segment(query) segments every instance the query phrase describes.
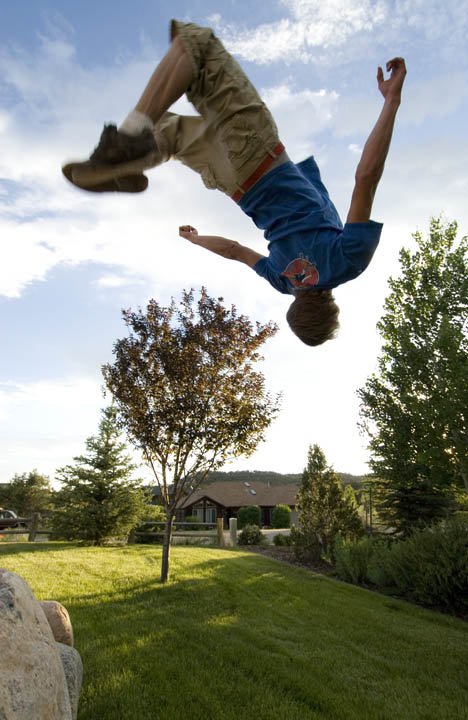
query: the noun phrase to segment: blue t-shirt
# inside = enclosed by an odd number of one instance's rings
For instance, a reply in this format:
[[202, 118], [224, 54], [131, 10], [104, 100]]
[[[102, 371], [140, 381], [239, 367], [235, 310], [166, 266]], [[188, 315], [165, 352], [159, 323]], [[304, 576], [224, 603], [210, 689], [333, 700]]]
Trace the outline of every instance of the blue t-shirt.
[[368, 266], [380, 239], [382, 224], [371, 221], [363, 223], [346, 223], [344, 227], [324, 185], [321, 180], [319, 169], [312, 156], [296, 165], [289, 160], [270, 171], [243, 196], [239, 203], [242, 209], [264, 233], [268, 242], [269, 256], [261, 259], [252, 268], [282, 294], [295, 294], [299, 291], [313, 288], [330, 289], [355, 278]]

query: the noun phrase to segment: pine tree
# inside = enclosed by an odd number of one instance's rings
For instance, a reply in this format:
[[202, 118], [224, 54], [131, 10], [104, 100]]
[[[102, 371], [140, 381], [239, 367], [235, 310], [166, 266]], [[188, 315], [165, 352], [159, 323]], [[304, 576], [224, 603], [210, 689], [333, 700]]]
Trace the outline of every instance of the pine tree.
[[318, 445], [314, 445], [309, 448], [307, 465], [303, 473], [301, 485], [297, 497], [297, 503], [299, 527], [292, 529], [292, 541], [296, 554], [303, 559], [319, 560], [322, 556], [332, 558], [335, 538], [338, 532], [345, 538], [358, 537], [363, 534], [363, 527], [354, 501], [349, 494], [344, 492], [338, 477], [332, 467], [328, 465], [324, 453]]
[[103, 410], [98, 435], [86, 439], [86, 454], [74, 458], [74, 463], [58, 470], [57, 477], [63, 486], [55, 494], [55, 512], [53, 518], [53, 526], [57, 536], [67, 539], [82, 539], [101, 546], [109, 538], [125, 537], [145, 513], [145, 496], [139, 480], [132, 480], [131, 476], [136, 467], [126, 453], [126, 446], [120, 439], [120, 433], [116, 419], [117, 410], [113, 405]]

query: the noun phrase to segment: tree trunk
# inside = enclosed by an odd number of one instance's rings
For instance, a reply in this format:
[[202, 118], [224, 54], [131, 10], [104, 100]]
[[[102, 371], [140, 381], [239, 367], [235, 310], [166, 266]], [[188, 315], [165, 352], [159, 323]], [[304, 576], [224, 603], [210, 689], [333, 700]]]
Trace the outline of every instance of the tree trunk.
[[161, 582], [164, 583], [169, 579], [169, 574], [170, 552], [172, 533], [174, 518], [174, 512], [168, 511], [164, 534], [162, 558], [161, 575]]
[[468, 494], [468, 465], [466, 459], [466, 443], [462, 442], [461, 441], [459, 432], [453, 429], [451, 433], [460, 470], [460, 474], [464, 484], [465, 490]]

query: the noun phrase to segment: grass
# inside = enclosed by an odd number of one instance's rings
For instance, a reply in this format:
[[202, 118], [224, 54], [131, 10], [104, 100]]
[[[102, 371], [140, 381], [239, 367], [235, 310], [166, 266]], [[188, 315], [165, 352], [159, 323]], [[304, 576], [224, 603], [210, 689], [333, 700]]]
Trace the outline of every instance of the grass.
[[85, 677], [78, 720], [306, 720], [316, 718], [334, 720], [466, 720], [468, 716], [468, 624], [248, 552], [189, 547], [172, 548], [172, 579], [165, 587], [159, 584], [160, 550], [153, 546], [132, 546], [121, 548], [90, 548], [61, 543], [27, 544], [0, 544], [0, 565], [24, 576], [39, 599], [58, 599], [69, 609], [75, 632], [75, 644], [83, 658]]

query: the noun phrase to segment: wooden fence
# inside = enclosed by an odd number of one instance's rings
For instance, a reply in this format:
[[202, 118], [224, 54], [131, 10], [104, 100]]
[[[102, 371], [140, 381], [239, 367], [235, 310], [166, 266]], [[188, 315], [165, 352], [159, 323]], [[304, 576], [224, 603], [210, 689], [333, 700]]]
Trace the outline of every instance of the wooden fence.
[[33, 513], [30, 517], [24, 518], [0, 518], [0, 535], [28, 534], [28, 541], [33, 542], [35, 541], [37, 535], [48, 535], [52, 533], [50, 529], [40, 526], [43, 521], [40, 513]]
[[[50, 535], [54, 531], [42, 526], [43, 519], [39, 513], [33, 513], [29, 518], [0, 518], [0, 535], [28, 534], [28, 541], [33, 543], [38, 535]], [[195, 539], [205, 537], [216, 539], [220, 548], [225, 546], [223, 518], [219, 518], [216, 523], [201, 523], [174, 522], [173, 527], [172, 538], [182, 537]], [[129, 537], [129, 543], [134, 543], [138, 541], [138, 537], [164, 537], [165, 522], [143, 521], [138, 527], [148, 526], [154, 528], [162, 528], [158, 530], [132, 530]], [[230, 530], [231, 544], [237, 544], [237, 522], [236, 518], [230, 518]], [[196, 530], [186, 529], [196, 525]]]
[[[212, 539], [217, 539], [219, 547], [224, 547], [224, 532], [223, 519], [219, 518], [216, 523], [208, 523], [198, 522], [194, 523], [182, 522], [174, 522], [173, 527], [172, 538], [182, 537], [194, 539], [205, 537]], [[146, 530], [134, 530], [130, 533], [129, 542], [133, 543], [137, 542], [139, 537], [146, 537], [163, 538], [164, 534], [165, 522], [144, 521], [139, 524], [139, 528], [146, 526], [153, 528], [161, 528], [161, 529], [145, 531]], [[189, 529], [194, 527], [195, 525], [196, 529]]]

